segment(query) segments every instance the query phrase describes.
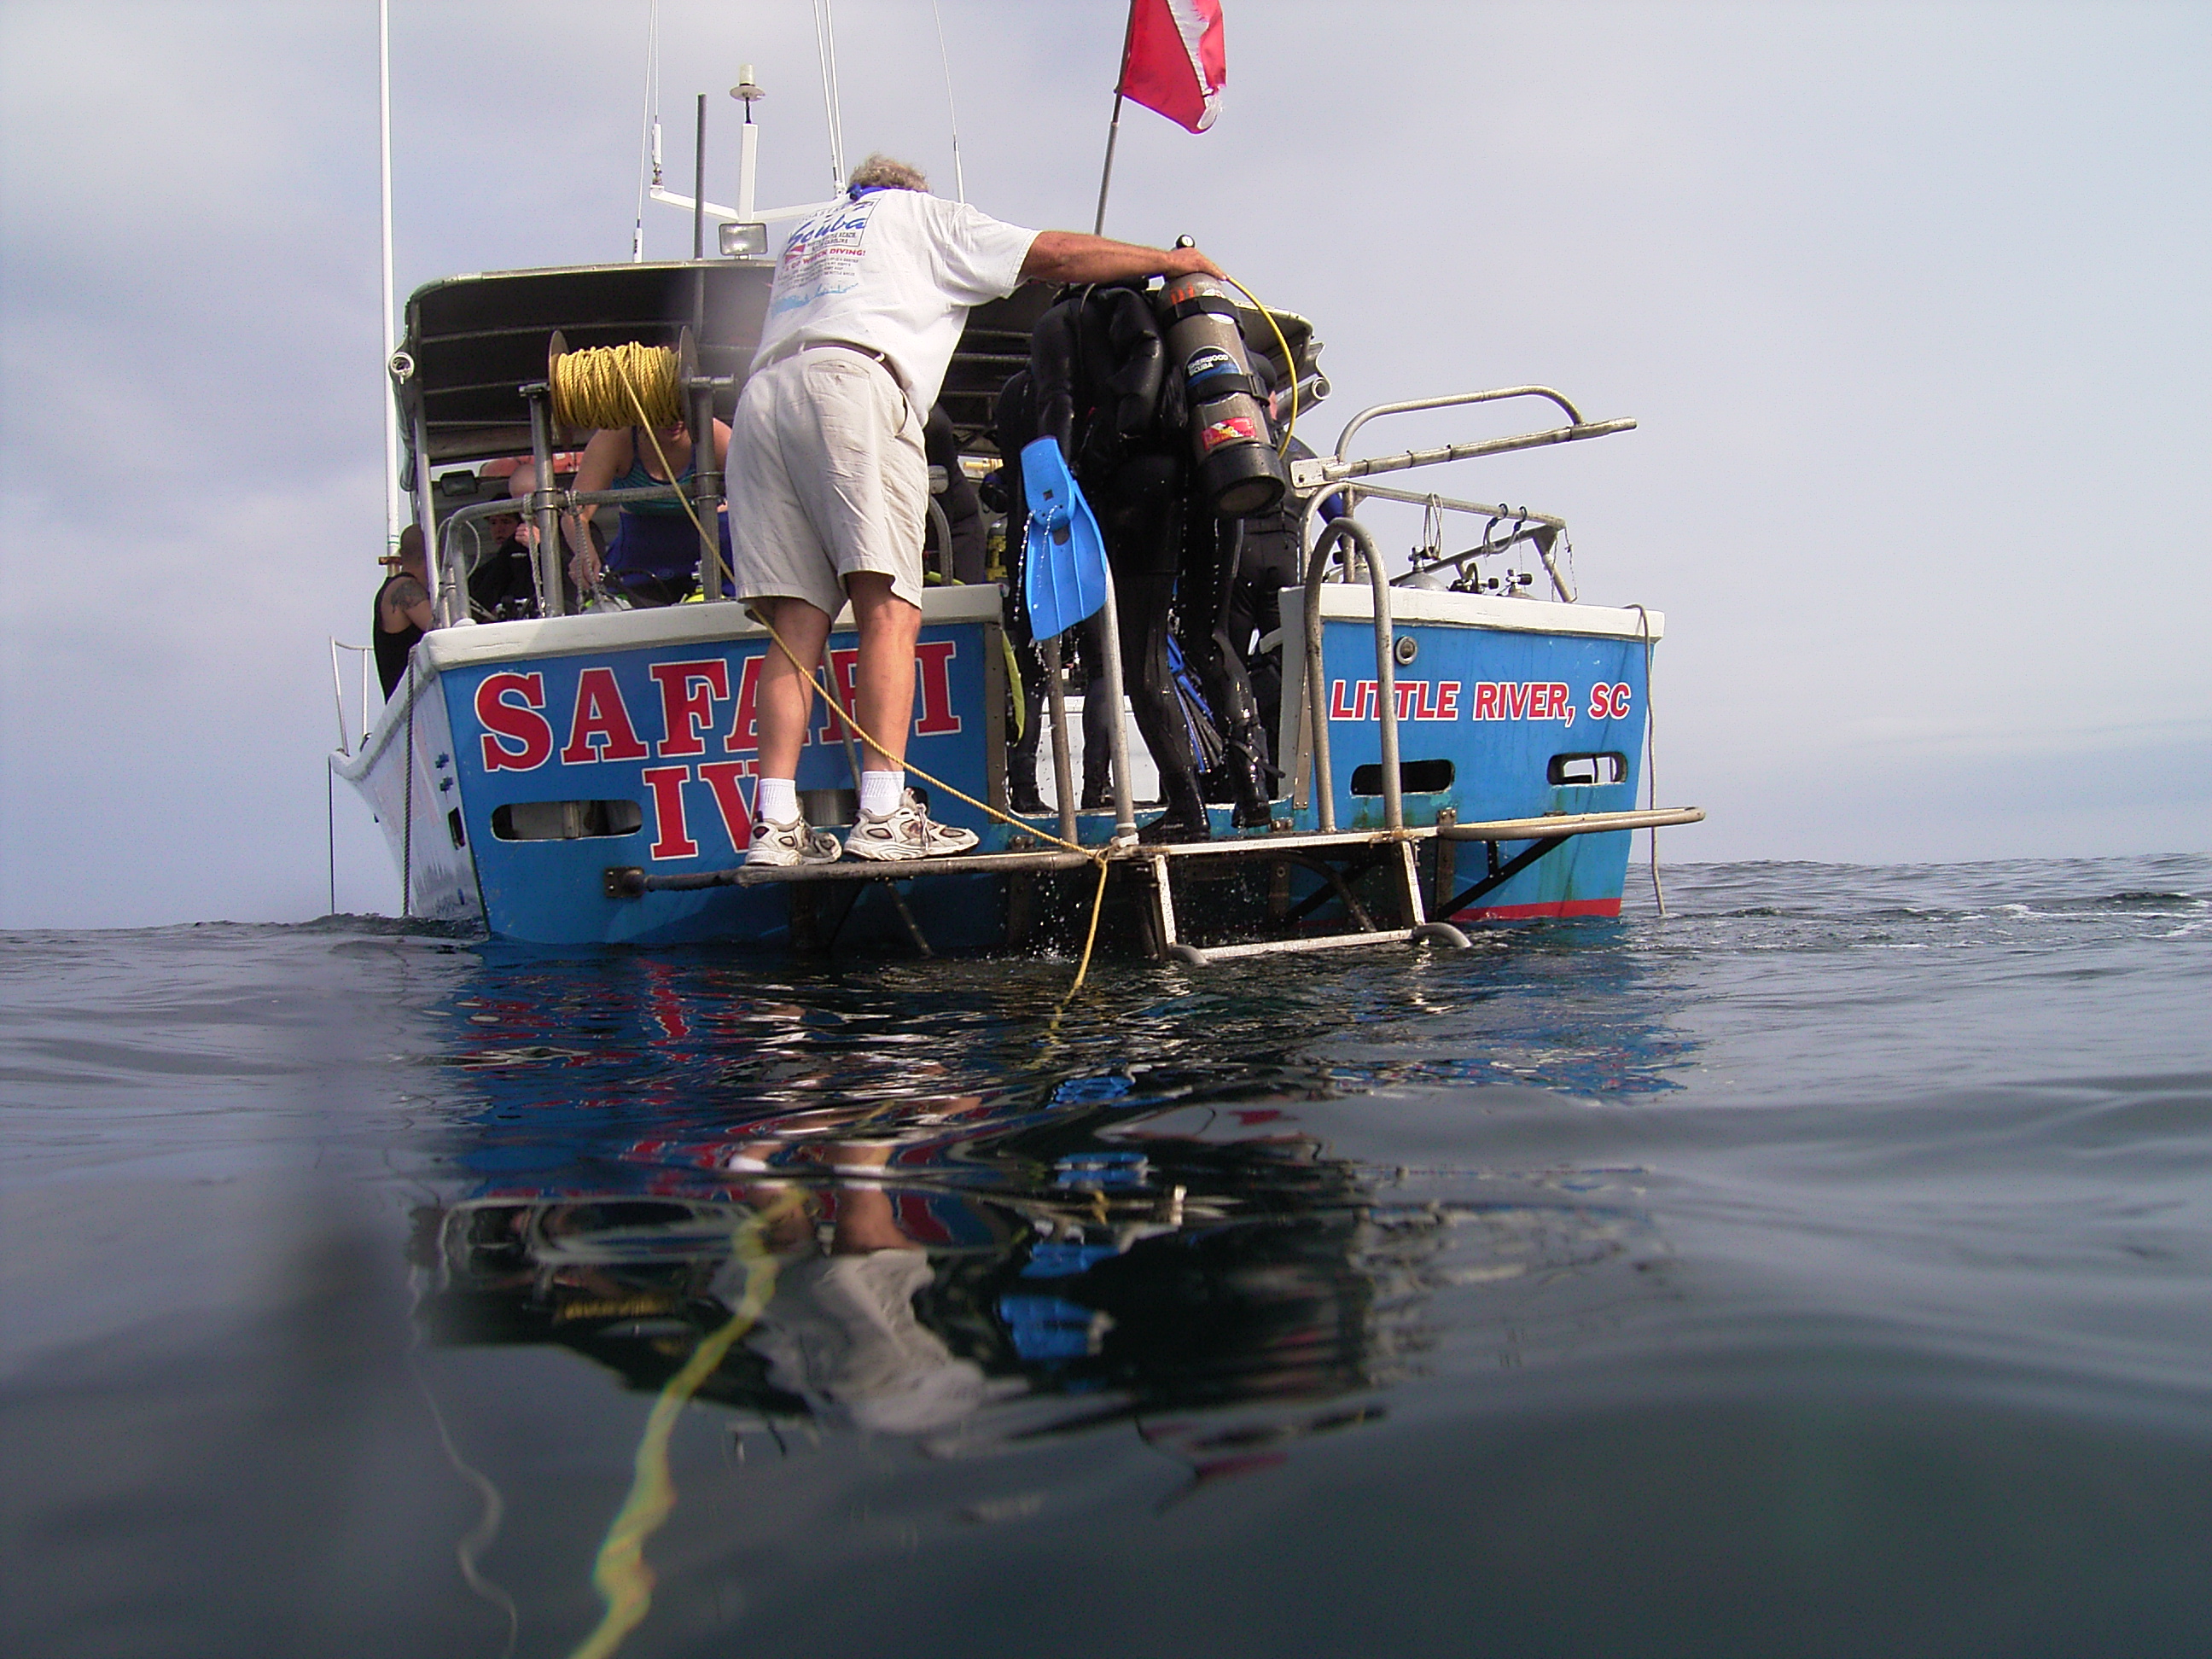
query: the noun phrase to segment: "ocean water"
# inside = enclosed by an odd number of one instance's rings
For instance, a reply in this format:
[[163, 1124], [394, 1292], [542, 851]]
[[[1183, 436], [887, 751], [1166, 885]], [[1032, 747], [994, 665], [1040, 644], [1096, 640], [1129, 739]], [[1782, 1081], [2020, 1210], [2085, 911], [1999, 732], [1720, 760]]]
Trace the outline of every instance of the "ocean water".
[[5, 1299], [0, 1327], [0, 1571], [9, 1652], [29, 1655], [2205, 1655], [2212, 1630], [2212, 857], [1880, 868], [1762, 863], [1673, 871], [1668, 916], [1492, 932], [1463, 954], [1383, 952], [1194, 970], [1109, 963], [1063, 1013], [1066, 962], [760, 962], [727, 954], [529, 951], [372, 921], [7, 937], [0, 961]]

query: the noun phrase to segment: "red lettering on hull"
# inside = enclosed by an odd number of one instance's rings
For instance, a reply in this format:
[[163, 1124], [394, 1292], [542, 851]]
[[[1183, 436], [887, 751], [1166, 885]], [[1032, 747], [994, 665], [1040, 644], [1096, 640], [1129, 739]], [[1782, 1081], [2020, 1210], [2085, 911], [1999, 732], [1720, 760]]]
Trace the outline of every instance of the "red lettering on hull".
[[659, 686], [664, 717], [664, 735], [657, 753], [664, 758], [704, 755], [706, 746], [700, 728], [713, 725], [712, 702], [729, 699], [728, 664], [720, 658], [692, 661], [653, 664], [647, 671]]
[[757, 775], [758, 763], [756, 758], [740, 761], [702, 763], [698, 769], [701, 779], [709, 787], [723, 824], [733, 848], [742, 853], [750, 847], [752, 812], [737, 780]]
[[647, 854], [654, 860], [696, 857], [699, 848], [688, 834], [682, 789], [692, 774], [689, 765], [644, 769], [640, 775], [652, 793], [655, 816], [656, 837]]
[[586, 667], [580, 673], [576, 703], [568, 741], [559, 756], [563, 765], [643, 759], [649, 752], [637, 737], [612, 669], [603, 666]]
[[[827, 652], [831, 686], [840, 708], [849, 710], [855, 708], [857, 665], [860, 653], [856, 647], [836, 648]], [[825, 744], [842, 742], [845, 725], [836, 710], [825, 702], [816, 735]]]
[[[502, 770], [530, 771], [544, 764], [552, 753], [553, 731], [541, 712], [545, 700], [543, 674], [507, 672], [490, 674], [478, 685], [474, 702], [475, 716], [486, 731], [481, 741], [483, 764], [487, 773]], [[519, 696], [520, 702], [507, 701]]]
[[953, 710], [950, 685], [949, 665], [957, 653], [956, 641], [924, 641], [916, 645], [916, 654], [921, 714], [912, 731], [915, 737], [957, 734], [963, 729], [963, 720]]
[[757, 654], [746, 658], [740, 667], [735, 712], [731, 728], [722, 738], [725, 753], [740, 753], [757, 748], [757, 726], [758, 687], [765, 655]]

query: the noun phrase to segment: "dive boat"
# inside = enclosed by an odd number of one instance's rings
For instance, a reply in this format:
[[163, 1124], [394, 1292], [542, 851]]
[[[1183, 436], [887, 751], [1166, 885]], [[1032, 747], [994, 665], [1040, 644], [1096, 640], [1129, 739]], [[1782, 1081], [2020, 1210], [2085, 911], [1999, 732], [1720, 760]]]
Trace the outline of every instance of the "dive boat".
[[[390, 373], [404, 440], [401, 477], [426, 539], [437, 616], [370, 731], [330, 764], [368, 800], [398, 863], [405, 914], [477, 923], [495, 937], [553, 945], [715, 943], [797, 949], [1031, 950], [1080, 941], [1097, 894], [1105, 945], [1195, 963], [1256, 952], [1406, 942], [1464, 943], [1467, 924], [1619, 915], [1634, 830], [1699, 819], [1697, 808], [1638, 808], [1659, 612], [1583, 604], [1557, 560], [1562, 519], [1377, 483], [1390, 474], [1627, 430], [1633, 421], [1589, 421], [1559, 392], [1526, 386], [1379, 405], [1348, 422], [1334, 452], [1290, 464], [1306, 581], [1281, 592], [1283, 691], [1274, 754], [1285, 781], [1268, 825], [1237, 830], [1218, 812], [1210, 840], [1141, 844], [1128, 765], [1117, 766], [1113, 811], [1074, 810], [1064, 708], [1054, 695], [1054, 813], [1024, 817], [1009, 809], [1009, 723], [1017, 717], [1011, 584], [936, 585], [925, 593], [909, 766], [994, 809], [988, 813], [925, 784], [933, 817], [975, 830], [981, 845], [963, 857], [745, 871], [755, 768], [754, 693], [768, 638], [741, 605], [720, 599], [565, 615], [556, 514], [657, 492], [611, 490], [586, 499], [562, 486], [560, 453], [579, 440], [552, 419], [550, 362], [564, 351], [634, 343], [675, 349], [693, 419], [732, 408], [757, 346], [773, 271], [763, 236], [729, 257], [470, 275], [428, 283], [410, 296]], [[1035, 285], [972, 312], [939, 400], [971, 474], [993, 465], [992, 406], [1052, 296]], [[507, 482], [520, 460], [538, 487], [521, 499], [539, 533], [534, 615], [472, 623], [467, 568], [487, 517], [517, 509]], [[1504, 402], [1543, 404], [1552, 423], [1516, 434], [1393, 453], [1355, 453], [1354, 440], [1379, 418]], [[1275, 383], [1325, 393], [1313, 329], [1303, 317], [1245, 304], [1237, 323]], [[827, 714], [807, 742], [797, 781], [811, 823], [836, 829], [854, 821], [855, 763]], [[1357, 509], [1368, 498], [1423, 506], [1438, 529], [1416, 568], [1390, 576]], [[848, 684], [855, 653], [848, 611], [831, 634], [828, 671]], [[702, 516], [717, 506], [718, 474], [685, 485]], [[1441, 526], [1468, 524], [1468, 550], [1447, 554]], [[701, 591], [720, 592], [709, 553]]]

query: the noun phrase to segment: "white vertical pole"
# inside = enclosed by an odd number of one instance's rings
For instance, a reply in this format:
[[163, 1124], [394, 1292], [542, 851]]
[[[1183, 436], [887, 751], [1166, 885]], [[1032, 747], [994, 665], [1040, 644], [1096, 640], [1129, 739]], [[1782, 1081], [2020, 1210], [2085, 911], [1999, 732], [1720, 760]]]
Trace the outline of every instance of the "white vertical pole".
[[750, 221], [754, 212], [757, 176], [757, 130], [752, 122], [750, 107], [748, 104], [740, 135], [738, 194], [737, 206], [740, 221]]
[[[380, 78], [382, 299], [383, 398], [387, 554], [396, 549], [401, 528], [402, 496], [399, 481], [399, 433], [398, 410], [390, 380], [390, 366], [396, 349], [392, 191], [389, 42], [389, 0], [380, 0]], [[427, 458], [418, 458], [418, 465], [427, 465]]]

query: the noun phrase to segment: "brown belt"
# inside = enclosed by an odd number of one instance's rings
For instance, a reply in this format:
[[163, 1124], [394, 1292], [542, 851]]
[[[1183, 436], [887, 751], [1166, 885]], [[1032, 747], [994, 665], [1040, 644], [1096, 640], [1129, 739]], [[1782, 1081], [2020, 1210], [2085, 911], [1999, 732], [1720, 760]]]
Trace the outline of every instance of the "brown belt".
[[805, 351], [823, 349], [835, 349], [851, 352], [874, 361], [884, 368], [903, 392], [906, 389], [904, 380], [888, 355], [877, 349], [847, 341], [833, 339], [813, 339], [780, 348], [763, 367], [769, 366]]

